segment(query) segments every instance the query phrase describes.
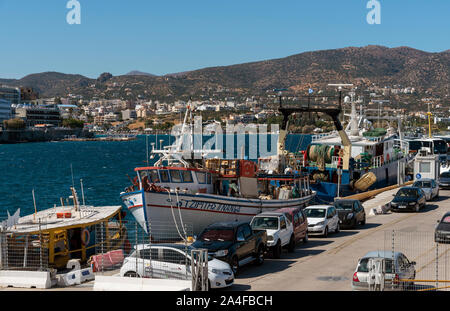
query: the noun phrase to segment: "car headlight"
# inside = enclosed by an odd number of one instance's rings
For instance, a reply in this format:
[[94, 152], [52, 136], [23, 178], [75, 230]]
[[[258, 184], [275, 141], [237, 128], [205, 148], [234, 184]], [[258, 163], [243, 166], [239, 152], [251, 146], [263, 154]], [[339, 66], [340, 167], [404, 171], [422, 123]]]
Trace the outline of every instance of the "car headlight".
[[321, 222], [319, 222], [314, 225], [316, 226], [320, 226], [324, 225], [325, 222], [323, 221]]
[[223, 270], [219, 269], [214, 269], [214, 268], [210, 271], [214, 274], [217, 274], [232, 275], [232, 270], [226, 269]]
[[349, 213], [347, 216], [347, 219], [349, 219], [353, 218], [353, 213]]
[[217, 257], [223, 257], [227, 255], [228, 254], [228, 250], [221, 250], [217, 251], [213, 254]]
[[408, 204], [412, 206], [412, 205], [416, 205], [416, 202], [409, 202]]
[[273, 236], [269, 235], [268, 237], [267, 235], [267, 241], [273, 241], [274, 240]]
[[394, 202], [389, 203], [392, 205], [390, 206], [394, 206], [394, 207], [398, 205], [398, 203]]

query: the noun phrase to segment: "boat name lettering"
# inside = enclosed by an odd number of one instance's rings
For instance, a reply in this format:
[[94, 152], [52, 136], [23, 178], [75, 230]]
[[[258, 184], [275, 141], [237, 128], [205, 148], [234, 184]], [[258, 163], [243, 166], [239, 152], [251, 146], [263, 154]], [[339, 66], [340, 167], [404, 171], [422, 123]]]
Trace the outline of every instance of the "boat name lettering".
[[178, 202], [178, 206], [181, 207], [193, 209], [211, 210], [225, 212], [239, 213], [240, 211], [240, 206], [230, 205], [229, 204], [217, 203], [201, 201], [195, 201], [182, 199]]

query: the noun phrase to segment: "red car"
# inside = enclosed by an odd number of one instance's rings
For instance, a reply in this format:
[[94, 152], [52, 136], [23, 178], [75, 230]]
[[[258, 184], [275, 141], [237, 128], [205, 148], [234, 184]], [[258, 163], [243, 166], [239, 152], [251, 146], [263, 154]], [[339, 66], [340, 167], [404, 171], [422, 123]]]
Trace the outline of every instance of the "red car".
[[292, 223], [295, 237], [295, 241], [297, 244], [300, 240], [304, 243], [308, 243], [308, 223], [306, 215], [303, 209], [299, 208], [282, 208], [273, 212], [278, 212], [283, 213], [287, 216]]

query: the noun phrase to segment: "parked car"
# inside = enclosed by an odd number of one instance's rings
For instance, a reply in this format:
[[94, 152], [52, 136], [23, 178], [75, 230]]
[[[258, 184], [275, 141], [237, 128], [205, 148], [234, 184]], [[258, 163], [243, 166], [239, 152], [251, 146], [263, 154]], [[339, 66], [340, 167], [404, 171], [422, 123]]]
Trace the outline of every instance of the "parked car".
[[265, 230], [252, 230], [250, 224], [245, 222], [223, 222], [209, 225], [201, 233], [191, 247], [208, 249], [208, 253], [217, 258], [230, 264], [234, 274], [236, 275], [240, 266], [253, 262], [258, 265], [264, 263], [264, 254], [267, 248], [267, 235]]
[[392, 211], [406, 210], [412, 210], [417, 212], [421, 211], [419, 210], [426, 205], [426, 201], [425, 194], [422, 189], [415, 187], [403, 187], [394, 195], [394, 199], [390, 202], [390, 206]]
[[419, 188], [423, 190], [425, 194], [426, 200], [429, 201], [439, 197], [439, 186], [435, 180], [434, 179], [424, 178], [425, 179], [416, 180], [413, 185], [413, 187], [415, 187]]
[[272, 212], [263, 212], [253, 217], [253, 218], [250, 224], [253, 230], [265, 230], [267, 235], [267, 245], [268, 249], [272, 252], [274, 258], [280, 258], [281, 253], [283, 247], [288, 247], [289, 252], [293, 252], [295, 248], [295, 239], [292, 222], [290, 221], [284, 213]]
[[281, 212], [285, 213], [289, 220], [292, 222], [296, 244], [300, 242], [307, 243], [308, 241], [308, 221], [304, 209], [300, 208], [282, 208], [275, 211], [276, 212]]
[[448, 212], [444, 214], [443, 218], [437, 221], [438, 223], [435, 229], [435, 242], [440, 243], [450, 243], [450, 212]]
[[359, 200], [353, 200], [349, 199], [347, 200], [337, 200], [333, 203], [338, 213], [340, 225], [342, 229], [342, 227], [346, 227], [355, 228], [358, 224], [365, 225], [366, 221], [366, 214], [364, 209], [362, 205]]
[[[400, 252], [384, 251], [372, 251], [367, 253], [359, 260], [352, 279], [352, 289], [357, 291], [364, 290], [369, 290], [369, 285], [368, 281], [369, 271], [368, 263], [370, 258], [385, 258], [385, 290], [403, 290], [413, 285], [413, 282], [402, 282], [399, 280], [414, 280], [416, 275], [415, 262], [410, 262], [404, 254]], [[392, 264], [394, 259], [394, 265]]]
[[[191, 272], [191, 254], [192, 247], [179, 244], [139, 244], [131, 254], [125, 258], [122, 266], [120, 270], [120, 276], [125, 277], [144, 277], [163, 278], [188, 279], [192, 277]], [[209, 288], [221, 288], [231, 286], [234, 282], [234, 274], [229, 264], [223, 261], [216, 259], [208, 255], [208, 274]]]
[[446, 171], [446, 172], [441, 173], [439, 177], [439, 184], [440, 188], [446, 189], [450, 189], [450, 171]]
[[335, 207], [331, 205], [312, 205], [305, 208], [305, 213], [307, 217], [308, 221], [308, 233], [320, 233], [323, 237], [327, 237], [329, 232], [333, 231], [337, 234], [340, 230], [339, 219], [338, 214]]

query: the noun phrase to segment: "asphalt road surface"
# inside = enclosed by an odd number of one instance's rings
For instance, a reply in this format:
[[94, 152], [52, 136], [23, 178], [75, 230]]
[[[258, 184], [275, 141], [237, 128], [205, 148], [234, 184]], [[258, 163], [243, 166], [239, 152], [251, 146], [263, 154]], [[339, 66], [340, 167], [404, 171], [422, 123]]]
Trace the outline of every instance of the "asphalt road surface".
[[[410, 261], [416, 261], [417, 280], [435, 280], [437, 274], [439, 279], [450, 280], [450, 245], [434, 244], [434, 230], [438, 220], [445, 212], [450, 211], [450, 191], [441, 189], [439, 199], [427, 202], [427, 206], [418, 213], [412, 212], [392, 213], [370, 216], [366, 210], [367, 220], [366, 225], [352, 229], [342, 230], [338, 234], [332, 233], [326, 238], [310, 235], [308, 243], [298, 245], [294, 253], [288, 253], [285, 249], [280, 259], [273, 259], [269, 253], [263, 265], [259, 266], [250, 265], [242, 267], [234, 285], [228, 290], [247, 290], [306, 291], [320, 291], [351, 290], [351, 281], [359, 258], [370, 251], [387, 249], [392, 250], [393, 243], [396, 251], [403, 252]], [[430, 287], [436, 284], [425, 283], [424, 287]]]

